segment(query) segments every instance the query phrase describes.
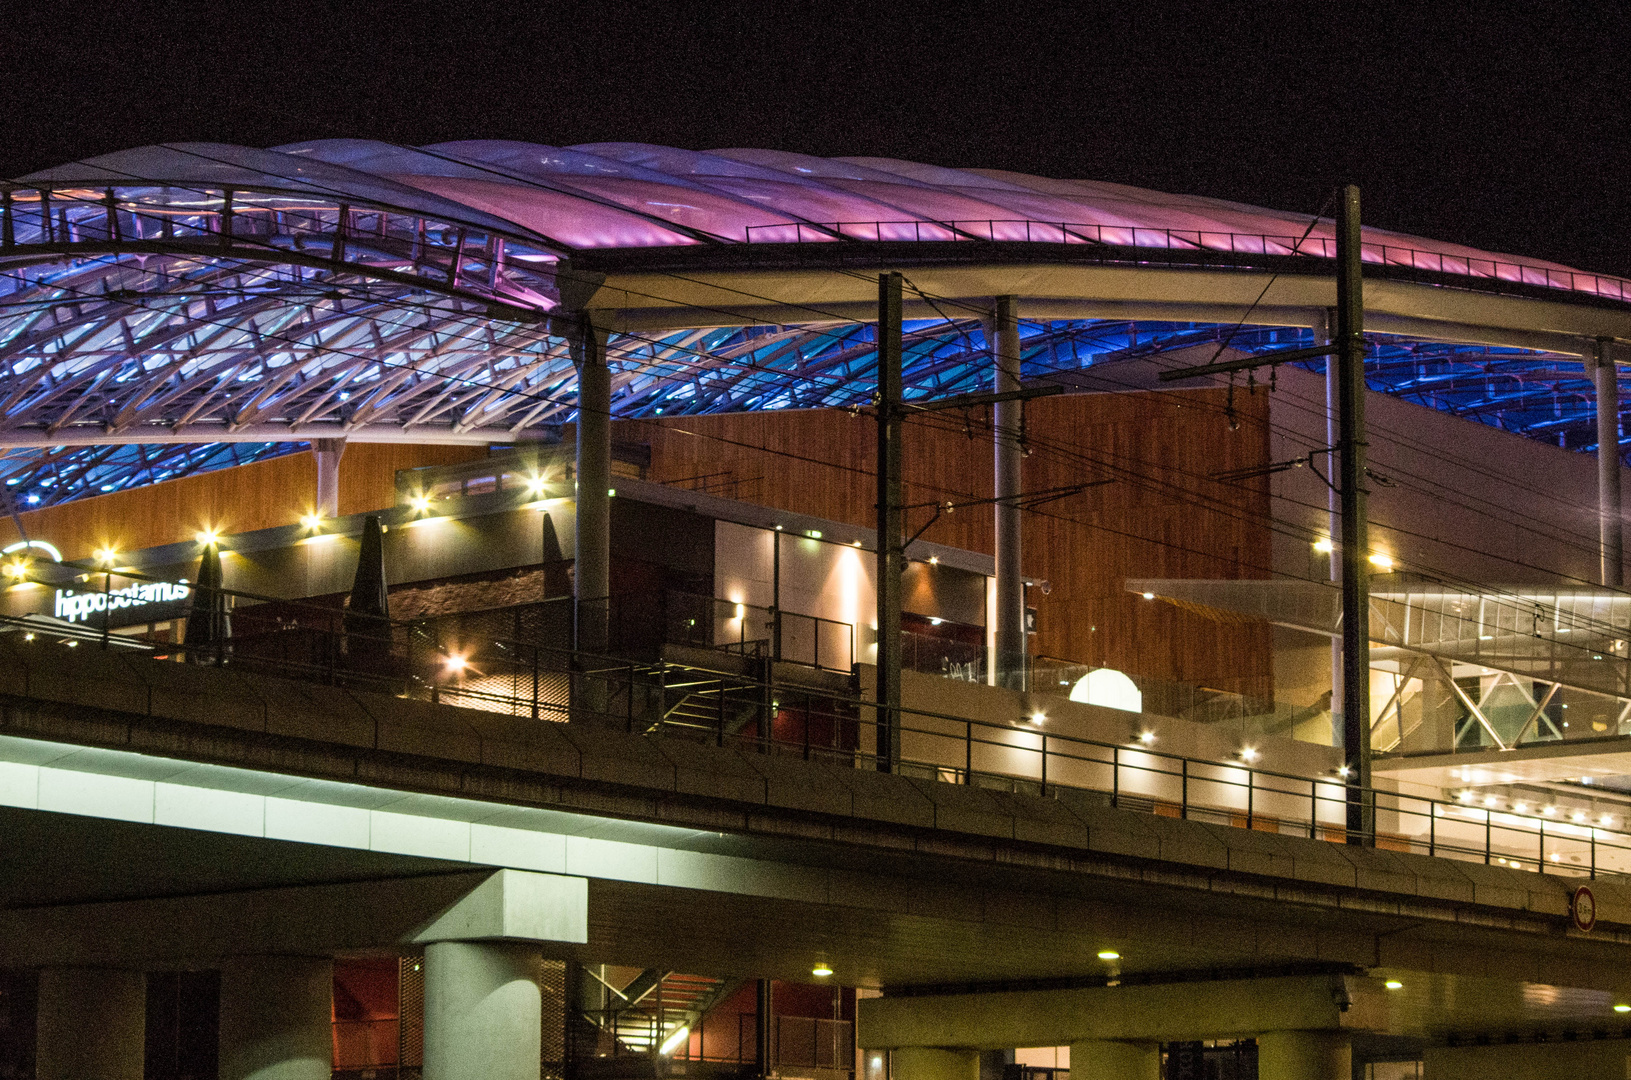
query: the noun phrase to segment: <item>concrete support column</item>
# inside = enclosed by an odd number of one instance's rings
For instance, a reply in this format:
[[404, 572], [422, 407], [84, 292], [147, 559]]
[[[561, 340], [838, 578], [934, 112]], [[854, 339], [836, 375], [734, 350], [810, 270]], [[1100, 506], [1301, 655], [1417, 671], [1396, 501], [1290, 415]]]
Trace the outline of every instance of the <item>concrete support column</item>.
[[78, 968], [48, 968], [40, 972], [38, 991], [36, 1074], [37, 1080], [143, 1080], [145, 1052], [146, 978], [141, 972]]
[[1263, 1033], [1257, 1036], [1259, 1080], [1351, 1080], [1352, 1072], [1350, 1036], [1344, 1031], [1324, 1030], [1320, 1031], [1279, 1031]]
[[339, 516], [339, 467], [346, 445], [345, 439], [320, 439], [312, 442], [311, 447], [316, 462], [317, 476], [314, 512], [321, 517], [332, 518]]
[[979, 1052], [972, 1050], [919, 1047], [906, 1047], [893, 1050], [890, 1066], [892, 1080], [979, 1080]]
[[1597, 451], [1600, 531], [1600, 572], [1602, 585], [1612, 588], [1622, 588], [1624, 557], [1621, 494], [1621, 462], [1619, 448], [1621, 434], [1617, 372], [1611, 350], [1612, 343], [1605, 339], [1598, 342], [1595, 357], [1586, 365], [1593, 369], [1596, 393]]
[[333, 977], [332, 962], [327, 958], [276, 956], [232, 957], [221, 969], [219, 1041], [219, 1080], [328, 1080], [332, 1070], [332, 1011]]
[[541, 1010], [540, 989], [541, 951], [537, 946], [510, 942], [435, 942], [425, 948], [423, 1080], [465, 1080], [474, 1076], [487, 1080], [538, 1080], [541, 1067]]
[[[1017, 501], [1022, 492], [1022, 447], [1020, 439], [1024, 403], [1012, 400], [993, 405], [995, 485], [996, 654], [993, 658], [999, 686], [1026, 690], [1027, 646], [1024, 622], [1024, 593], [1022, 575], [1022, 523]], [[1020, 339], [1014, 297], [996, 297], [993, 315], [986, 328], [992, 354], [993, 390], [999, 393], [1020, 389]]]
[[1070, 1047], [1070, 1080], [1161, 1080], [1160, 1043], [1111, 1040], [1091, 1040], [1072, 1043]]
[[590, 325], [586, 319], [580, 319], [569, 332], [570, 353], [579, 378], [576, 456], [576, 550], [575, 554], [576, 648], [588, 651], [604, 651], [608, 646], [610, 506], [611, 466], [610, 379], [606, 356], [607, 332]]

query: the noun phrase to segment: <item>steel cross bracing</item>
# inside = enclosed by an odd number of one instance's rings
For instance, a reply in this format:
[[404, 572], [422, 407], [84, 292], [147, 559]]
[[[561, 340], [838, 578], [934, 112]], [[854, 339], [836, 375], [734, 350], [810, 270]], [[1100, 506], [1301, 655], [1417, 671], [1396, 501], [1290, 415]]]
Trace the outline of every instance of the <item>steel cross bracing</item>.
[[[314, 438], [486, 443], [548, 438], [575, 415], [576, 381], [566, 346], [534, 318], [560, 302], [551, 274], [557, 254], [546, 237], [518, 235], [475, 213], [462, 225], [428, 216], [423, 205], [365, 207], [288, 192], [140, 187], [64, 190], [13, 186], [0, 199], [0, 448], [0, 474], [25, 508], [294, 450]], [[864, 323], [811, 326], [726, 328], [612, 336], [613, 414], [623, 417], [866, 405], [875, 379], [874, 330]], [[1594, 449], [1593, 387], [1578, 358], [1525, 351], [1372, 337], [1371, 387], [1571, 448]], [[1234, 348], [1262, 352], [1311, 342], [1307, 330], [1086, 320], [1022, 324], [1025, 377], [1035, 379], [1100, 367], [1114, 386], [1113, 361], [1227, 339]], [[979, 320], [955, 305], [946, 319], [907, 324], [905, 344], [905, 400], [940, 397], [989, 387], [989, 354]], [[140, 453], [76, 444], [146, 444]]]

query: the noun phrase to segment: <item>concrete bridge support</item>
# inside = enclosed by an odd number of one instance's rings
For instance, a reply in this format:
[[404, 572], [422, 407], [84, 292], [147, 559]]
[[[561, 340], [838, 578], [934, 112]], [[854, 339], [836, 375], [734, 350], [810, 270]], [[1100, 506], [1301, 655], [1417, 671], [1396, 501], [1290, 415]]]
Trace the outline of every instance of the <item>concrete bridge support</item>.
[[490, 1080], [537, 1080], [541, 1066], [541, 1005], [539, 981], [542, 957], [539, 946], [513, 942], [440, 941], [426, 946], [423, 1080], [463, 1080], [472, 1076]]
[[45, 968], [39, 975], [36, 1038], [36, 1075], [39, 1080], [142, 1080], [144, 1075], [146, 979], [141, 971], [76, 968]]
[[328, 1080], [332, 1070], [332, 1016], [333, 964], [329, 958], [257, 956], [231, 958], [222, 964], [219, 1024], [219, 1075], [222, 1080]]
[[1282, 1031], [1264, 1032], [1257, 1035], [1259, 1080], [1350, 1080], [1352, 1073], [1350, 1036], [1342, 1031], [1323, 1030], [1319, 1031]]
[[1073, 1080], [1160, 1080], [1161, 1074], [1160, 1044], [1155, 1042], [1116, 1040], [1085, 1040], [1070, 1043], [1070, 1075]]

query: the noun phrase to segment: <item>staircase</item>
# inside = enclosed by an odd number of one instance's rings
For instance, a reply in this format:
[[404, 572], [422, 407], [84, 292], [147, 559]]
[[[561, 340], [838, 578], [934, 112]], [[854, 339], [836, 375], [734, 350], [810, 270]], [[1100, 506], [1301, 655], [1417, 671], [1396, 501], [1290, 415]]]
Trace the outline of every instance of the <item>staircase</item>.
[[651, 1055], [658, 1051], [665, 1039], [682, 1028], [693, 1029], [710, 1010], [737, 991], [744, 981], [739, 979], [722, 979], [652, 969], [643, 972], [625, 986], [614, 990], [614, 1007], [597, 1013], [585, 1013], [586, 1019], [614, 1037], [617, 1054]]

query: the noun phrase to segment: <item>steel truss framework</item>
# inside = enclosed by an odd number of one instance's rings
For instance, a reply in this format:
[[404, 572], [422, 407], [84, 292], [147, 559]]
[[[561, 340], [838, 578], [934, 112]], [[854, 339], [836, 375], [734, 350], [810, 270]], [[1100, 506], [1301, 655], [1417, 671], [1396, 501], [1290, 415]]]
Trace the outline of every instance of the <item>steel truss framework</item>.
[[[576, 378], [564, 339], [552, 335], [545, 314], [571, 302], [556, 272], [572, 251], [555, 236], [427, 191], [314, 160], [295, 170], [286, 154], [219, 147], [187, 181], [155, 180], [119, 155], [0, 186], [0, 448], [0, 474], [17, 507], [23, 509], [302, 449], [309, 440], [509, 442], [552, 438], [576, 413]], [[873, 328], [865, 323], [825, 323], [617, 334], [609, 342], [614, 415], [628, 417], [866, 405], [875, 385]], [[1570, 448], [1595, 450], [1593, 385], [1578, 357], [1519, 349], [1449, 344], [1373, 336], [1369, 373], [1372, 388]], [[1072, 320], [1022, 324], [1025, 378], [1048, 379], [1098, 369], [1113, 383], [1115, 362], [1225, 339], [1236, 349], [1263, 351], [1310, 343], [1310, 331], [1270, 326]], [[944, 318], [907, 324], [905, 387], [908, 401], [986, 388], [990, 362], [979, 318], [953, 303]], [[1571, 280], [1558, 288], [1602, 292], [1612, 279]], [[1131, 245], [1183, 247], [1170, 227], [1163, 243], [1130, 234]], [[681, 230], [683, 243], [723, 243], [721, 236]], [[865, 237], [834, 227], [825, 240], [863, 244]], [[1216, 247], [1221, 233], [1196, 233], [1200, 245]], [[770, 226], [748, 223], [739, 246]], [[1070, 235], [1089, 243], [1086, 225]]]

